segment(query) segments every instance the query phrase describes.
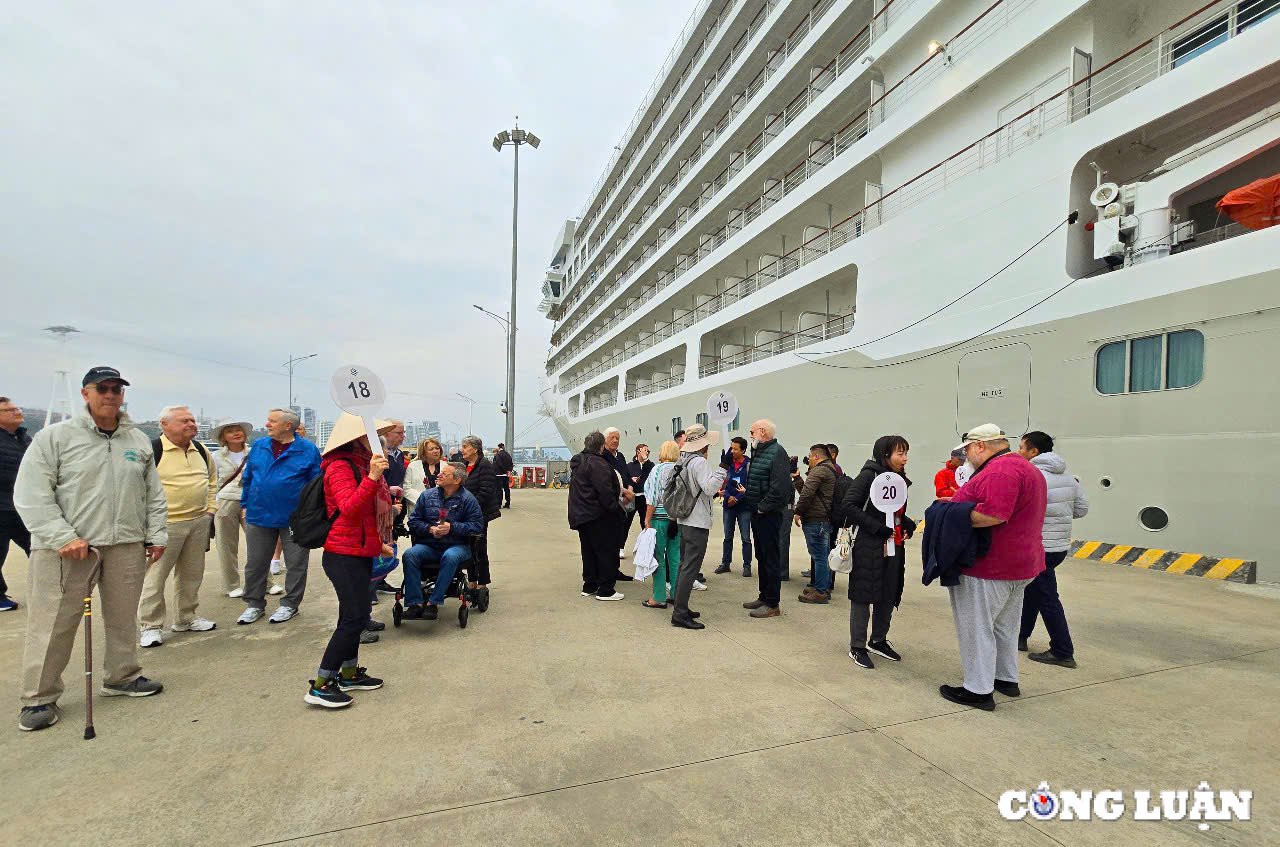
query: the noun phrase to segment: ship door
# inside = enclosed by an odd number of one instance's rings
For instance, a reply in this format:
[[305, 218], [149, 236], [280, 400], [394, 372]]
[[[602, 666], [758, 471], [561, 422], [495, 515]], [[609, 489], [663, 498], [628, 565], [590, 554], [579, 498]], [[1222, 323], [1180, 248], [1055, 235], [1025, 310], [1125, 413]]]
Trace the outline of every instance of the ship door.
[[958, 438], [970, 427], [989, 422], [996, 424], [1015, 437], [1029, 430], [1031, 415], [1031, 384], [1032, 350], [1028, 344], [1017, 342], [969, 352], [961, 357], [957, 365], [956, 410], [956, 433]]

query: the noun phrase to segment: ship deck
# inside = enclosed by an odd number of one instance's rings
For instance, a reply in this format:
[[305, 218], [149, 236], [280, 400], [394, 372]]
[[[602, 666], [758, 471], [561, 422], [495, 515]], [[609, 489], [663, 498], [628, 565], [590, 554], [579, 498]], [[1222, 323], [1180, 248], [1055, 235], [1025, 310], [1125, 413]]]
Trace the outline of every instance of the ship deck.
[[[284, 626], [234, 626], [241, 603], [221, 596], [215, 554], [210, 554], [201, 612], [220, 624], [213, 634], [169, 634], [162, 648], [143, 651], [144, 671], [167, 685], [159, 698], [96, 700], [97, 740], [84, 741], [80, 650], [69, 665], [62, 723], [39, 734], [11, 732], [1, 766], [7, 843], [117, 843], [128, 840], [189, 844], [887, 844], [1092, 845], [1280, 843], [1278, 741], [1274, 707], [1280, 700], [1280, 636], [1274, 626], [1280, 595], [1275, 588], [1234, 585], [1070, 559], [1059, 573], [1081, 667], [1066, 670], [1023, 662], [1021, 699], [1000, 698], [995, 713], [970, 711], [941, 700], [936, 686], [960, 679], [947, 592], [919, 585], [915, 563], [890, 636], [906, 661], [858, 671], [847, 658], [846, 579], [829, 607], [795, 603], [805, 562], [800, 534], [795, 533], [781, 619], [755, 621], [739, 607], [756, 589], [735, 570], [693, 597], [709, 629], [699, 633], [670, 628], [664, 615], [640, 608], [641, 585], [620, 583], [625, 602], [599, 603], [579, 597], [577, 539], [566, 528], [564, 491], [515, 491], [514, 509], [495, 525], [493, 607], [459, 630], [453, 600], [436, 623], [412, 622], [362, 649], [360, 661], [388, 683], [338, 714], [305, 707], [301, 698], [336, 614], [333, 594], [315, 556], [301, 616]], [[1044, 779], [1055, 787], [1125, 790], [1212, 787], [1253, 790], [1253, 821], [1218, 823], [1203, 833], [1194, 822], [1004, 821], [996, 804], [1004, 790], [1034, 788]], [[0, 615], [0, 679], [16, 715], [25, 615]], [[25, 596], [26, 562], [15, 550], [6, 573], [19, 601]], [[374, 616], [390, 621], [386, 597]], [[1045, 649], [1042, 628], [1031, 647]]]

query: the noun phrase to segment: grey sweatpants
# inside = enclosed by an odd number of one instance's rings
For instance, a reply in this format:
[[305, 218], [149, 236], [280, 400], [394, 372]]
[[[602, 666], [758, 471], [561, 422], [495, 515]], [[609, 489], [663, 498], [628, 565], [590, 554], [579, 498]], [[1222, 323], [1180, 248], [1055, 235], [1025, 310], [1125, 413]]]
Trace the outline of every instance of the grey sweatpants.
[[1018, 683], [1017, 644], [1020, 627], [1024, 589], [1032, 580], [993, 580], [960, 575], [960, 584], [949, 589], [964, 675], [964, 687], [970, 692], [981, 695], [993, 693], [995, 679]]
[[680, 561], [678, 569], [673, 616], [688, 613], [688, 604], [693, 585], [703, 563], [709, 539], [709, 529], [680, 525]]
[[291, 539], [289, 527], [273, 528], [246, 524], [244, 528], [247, 550], [247, 556], [244, 572], [244, 599], [246, 606], [264, 609], [269, 569], [277, 538], [281, 539], [286, 571], [285, 576], [285, 593], [281, 598], [280, 604], [297, 610], [303, 598], [307, 577], [309, 550], [294, 543]]

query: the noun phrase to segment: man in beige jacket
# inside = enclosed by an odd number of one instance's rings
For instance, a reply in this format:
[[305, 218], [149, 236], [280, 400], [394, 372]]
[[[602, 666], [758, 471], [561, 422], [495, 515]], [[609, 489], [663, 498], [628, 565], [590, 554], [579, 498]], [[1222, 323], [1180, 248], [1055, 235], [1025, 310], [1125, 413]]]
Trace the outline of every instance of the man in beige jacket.
[[57, 700], [63, 692], [62, 676], [71, 654], [92, 575], [99, 564], [99, 607], [106, 637], [104, 696], [144, 697], [161, 692], [161, 684], [142, 676], [137, 660], [137, 610], [146, 566], [162, 557], [167, 541], [167, 506], [149, 440], [120, 409], [128, 382], [113, 367], [92, 368], [81, 381], [85, 408], [72, 419], [45, 428], [36, 435], [21, 464], [15, 486], [14, 505], [33, 536], [28, 578], [28, 613], [19, 726], [24, 731], [44, 729], [58, 722]]
[[172, 632], [206, 632], [216, 628], [216, 623], [197, 615], [198, 597], [205, 570], [205, 555], [209, 547], [212, 516], [216, 511], [217, 484], [212, 459], [207, 450], [194, 439], [198, 429], [194, 416], [188, 407], [179, 405], [162, 408], [159, 418], [162, 434], [152, 445], [158, 473], [166, 495], [168, 544], [165, 553], [146, 573], [139, 610], [141, 626], [140, 647], [158, 647], [163, 643], [162, 630], [166, 611], [165, 590], [170, 572], [175, 573], [175, 609]]

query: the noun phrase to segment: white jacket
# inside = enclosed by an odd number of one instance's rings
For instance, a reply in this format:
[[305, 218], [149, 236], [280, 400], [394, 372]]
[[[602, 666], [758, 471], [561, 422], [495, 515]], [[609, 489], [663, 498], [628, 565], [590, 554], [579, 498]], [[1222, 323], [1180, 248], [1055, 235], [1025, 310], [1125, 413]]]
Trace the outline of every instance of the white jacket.
[[1068, 551], [1071, 540], [1073, 519], [1084, 518], [1089, 510], [1089, 504], [1083, 488], [1074, 477], [1066, 473], [1066, 462], [1061, 456], [1053, 452], [1039, 454], [1030, 461], [1039, 469], [1045, 478], [1047, 487], [1047, 509], [1042, 531], [1043, 543], [1046, 553]]
[[[226, 500], [239, 502], [241, 498], [241, 482], [243, 471], [235, 472], [244, 465], [238, 465], [229, 457], [233, 454], [224, 446], [212, 455], [216, 474], [218, 490], [216, 499], [220, 501]], [[242, 458], [247, 459], [249, 448], [247, 444], [241, 454]], [[225, 481], [235, 473], [235, 479], [230, 482]]]
[[167, 545], [167, 501], [156, 468], [151, 440], [121, 412], [118, 429], [109, 437], [98, 431], [86, 407], [73, 418], [42, 429], [26, 451], [15, 482], [14, 505], [32, 536], [32, 549], [58, 549], [79, 538], [97, 547], [142, 542], [149, 546]]

